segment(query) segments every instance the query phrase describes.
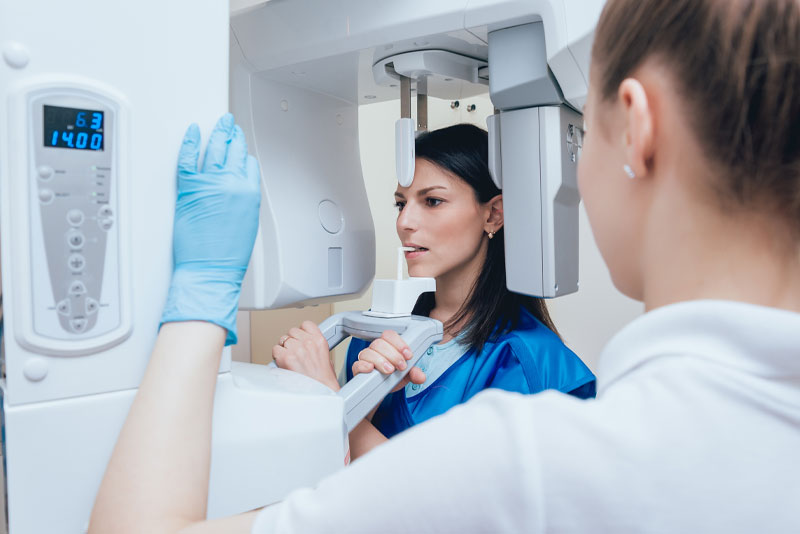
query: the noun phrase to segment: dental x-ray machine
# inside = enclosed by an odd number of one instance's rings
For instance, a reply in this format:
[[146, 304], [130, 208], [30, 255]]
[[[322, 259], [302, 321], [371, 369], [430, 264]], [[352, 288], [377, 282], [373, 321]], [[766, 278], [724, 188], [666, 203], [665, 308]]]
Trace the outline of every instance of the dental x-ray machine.
[[[153, 347], [171, 272], [171, 236], [177, 146], [187, 125], [196, 120], [205, 133], [229, 106], [245, 130], [251, 152], [261, 161], [263, 197], [260, 230], [240, 300], [243, 309], [263, 309], [312, 304], [362, 293], [374, 277], [375, 236], [360, 168], [357, 111], [360, 104], [400, 98], [404, 108], [397, 125], [398, 180], [413, 178], [413, 124], [409, 124], [411, 92], [443, 98], [463, 98], [489, 90], [496, 112], [489, 122], [492, 174], [504, 193], [508, 288], [549, 298], [578, 290], [576, 164], [582, 144], [580, 110], [586, 97], [591, 39], [603, 0], [439, 0], [435, 1], [305, 0], [246, 1], [229, 13], [227, 2], [210, 0], [115, 2], [102, 1], [0, 0], [0, 234], [3, 302], [2, 379], [3, 452], [9, 533], [84, 533], [100, 479]], [[232, 362], [226, 350], [217, 381], [208, 515], [213, 517], [250, 510], [279, 500], [295, 487], [312, 484], [345, 464], [348, 432], [402, 376], [362, 375], [335, 394], [308, 378], [280, 369]], [[431, 288], [430, 281], [376, 282], [372, 315], [350, 312], [321, 324], [332, 346], [351, 334], [371, 339], [388, 327], [400, 330], [418, 355], [442, 336], [440, 322], [410, 316], [397, 300]], [[424, 98], [419, 98], [419, 123], [424, 122]]]

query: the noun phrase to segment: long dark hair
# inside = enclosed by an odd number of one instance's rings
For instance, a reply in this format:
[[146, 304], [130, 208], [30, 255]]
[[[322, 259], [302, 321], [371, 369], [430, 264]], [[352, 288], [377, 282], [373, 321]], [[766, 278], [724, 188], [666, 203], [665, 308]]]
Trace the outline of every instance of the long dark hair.
[[[466, 320], [463, 330], [465, 342], [479, 354], [484, 344], [516, 328], [519, 324], [521, 308], [526, 309], [553, 332], [558, 334], [543, 300], [509, 291], [506, 286], [504, 246], [504, 233], [501, 228], [488, 243], [487, 255], [480, 273], [468, 297], [459, 310], [445, 325], [446, 330]], [[478, 202], [484, 204], [502, 192], [492, 181], [488, 166], [488, 139], [487, 132], [471, 124], [460, 124], [421, 134], [415, 142], [416, 158], [423, 158], [462, 180], [473, 188]], [[435, 305], [435, 293], [425, 293], [418, 299], [413, 314], [428, 316]]]

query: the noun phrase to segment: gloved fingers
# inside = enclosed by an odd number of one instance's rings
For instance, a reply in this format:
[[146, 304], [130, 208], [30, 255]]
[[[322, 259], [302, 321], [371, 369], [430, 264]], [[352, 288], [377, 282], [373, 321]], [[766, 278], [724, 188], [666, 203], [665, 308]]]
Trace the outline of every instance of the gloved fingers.
[[202, 172], [218, 171], [223, 170], [228, 153], [229, 142], [231, 138], [234, 124], [233, 114], [227, 113], [220, 118], [210, 136], [208, 143], [202, 168]]
[[178, 171], [179, 175], [184, 174], [193, 174], [197, 172], [197, 166], [199, 155], [200, 143], [201, 137], [199, 127], [196, 123], [192, 123], [188, 128], [184, 136], [180, 149], [178, 159]]
[[253, 187], [259, 190], [261, 181], [260, 170], [259, 165], [257, 160], [253, 155], [248, 155], [246, 164], [247, 166], [247, 177]]
[[239, 125], [234, 125], [230, 139], [227, 156], [224, 162], [224, 168], [238, 176], [243, 175], [247, 172], [247, 162], [248, 152], [247, 145], [243, 131]]
[[382, 337], [376, 339], [370, 344], [370, 348], [391, 362], [395, 368], [402, 370], [407, 367], [405, 355]]
[[391, 330], [382, 331], [381, 339], [385, 340], [388, 343], [404, 356], [407, 361], [412, 358], [413, 354], [412, 352], [401, 336], [395, 331]]

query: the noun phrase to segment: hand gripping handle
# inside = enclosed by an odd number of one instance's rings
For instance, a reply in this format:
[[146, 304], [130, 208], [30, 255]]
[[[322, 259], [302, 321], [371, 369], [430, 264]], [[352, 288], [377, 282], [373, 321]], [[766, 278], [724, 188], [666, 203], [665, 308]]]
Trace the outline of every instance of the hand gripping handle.
[[443, 334], [442, 322], [427, 317], [411, 316], [396, 318], [381, 318], [366, 316], [357, 311], [336, 314], [323, 321], [319, 326], [331, 349], [350, 336], [368, 340], [376, 339], [386, 330], [393, 330], [399, 333], [413, 353], [406, 369], [387, 375], [375, 370], [367, 374], [359, 374], [347, 383], [338, 393], [344, 399], [345, 411], [345, 422], [348, 433], [397, 386], [430, 346], [441, 341]]

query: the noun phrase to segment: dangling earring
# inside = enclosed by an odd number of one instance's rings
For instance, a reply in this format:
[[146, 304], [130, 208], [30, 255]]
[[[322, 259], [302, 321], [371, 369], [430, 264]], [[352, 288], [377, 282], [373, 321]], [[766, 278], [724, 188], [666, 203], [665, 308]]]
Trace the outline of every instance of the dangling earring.
[[629, 179], [634, 179], [636, 176], [632, 168], [627, 164], [626, 163], [623, 167], [624, 172], [626, 173]]
[[493, 231], [492, 233], [491, 231], [487, 233], [488, 238], [491, 240], [494, 236], [495, 235]]

